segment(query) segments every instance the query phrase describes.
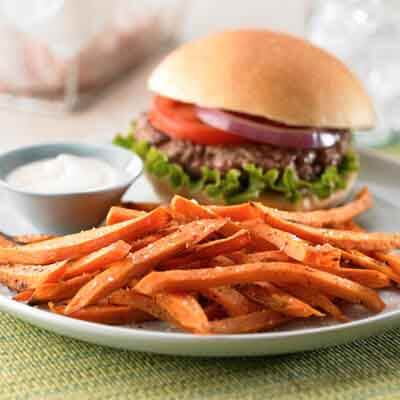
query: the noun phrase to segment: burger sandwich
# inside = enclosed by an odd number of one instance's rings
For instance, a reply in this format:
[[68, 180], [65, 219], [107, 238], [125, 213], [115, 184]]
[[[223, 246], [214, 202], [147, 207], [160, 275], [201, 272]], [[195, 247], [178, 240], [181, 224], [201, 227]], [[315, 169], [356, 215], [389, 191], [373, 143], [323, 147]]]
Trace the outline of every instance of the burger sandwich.
[[358, 169], [358, 159], [351, 146], [353, 131], [373, 128], [375, 117], [372, 103], [361, 83], [345, 65], [332, 55], [302, 39], [286, 34], [263, 30], [236, 30], [217, 34], [183, 45], [168, 55], [150, 76], [149, 87], [154, 96], [150, 109], [136, 120], [127, 136], [118, 136], [114, 142], [133, 150], [144, 160], [147, 173], [160, 193], [168, 197], [177, 193], [208, 203], [230, 204], [253, 200], [282, 209], [307, 210], [330, 207], [343, 201], [355, 181]]

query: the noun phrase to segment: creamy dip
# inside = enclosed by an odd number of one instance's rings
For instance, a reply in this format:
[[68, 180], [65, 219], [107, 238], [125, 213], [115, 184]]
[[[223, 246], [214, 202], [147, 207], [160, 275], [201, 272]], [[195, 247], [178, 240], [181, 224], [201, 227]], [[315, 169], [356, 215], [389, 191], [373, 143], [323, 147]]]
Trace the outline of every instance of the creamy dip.
[[61, 154], [56, 157], [37, 161], [21, 166], [12, 171], [6, 178], [7, 183], [17, 188], [34, 192], [49, 193], [71, 193], [103, 188], [111, 186], [120, 182], [125, 178], [125, 173], [118, 170], [106, 162], [95, 158], [83, 157], [67, 154]]

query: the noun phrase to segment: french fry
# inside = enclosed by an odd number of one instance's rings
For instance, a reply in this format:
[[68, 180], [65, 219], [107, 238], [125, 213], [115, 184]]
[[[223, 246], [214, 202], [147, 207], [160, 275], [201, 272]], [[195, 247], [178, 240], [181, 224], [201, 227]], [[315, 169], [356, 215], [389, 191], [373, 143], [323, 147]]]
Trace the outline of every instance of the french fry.
[[109, 303], [116, 305], [123, 305], [130, 306], [137, 309], [141, 310], [153, 316], [158, 319], [164, 319], [164, 312], [158, 305], [153, 298], [139, 293], [132, 289], [119, 289], [111, 294], [108, 299]]
[[64, 276], [67, 266], [67, 261], [62, 261], [53, 264], [45, 265], [6, 265], [0, 266], [0, 282], [12, 289], [18, 291], [22, 291], [36, 288], [39, 284], [47, 282], [56, 282]]
[[75, 259], [90, 253], [119, 240], [129, 240], [164, 227], [170, 219], [168, 212], [164, 208], [159, 208], [150, 213], [135, 219], [78, 233], [41, 242], [9, 248], [0, 248], [0, 263], [9, 264], [46, 264], [67, 259]]
[[271, 250], [269, 251], [257, 252], [248, 254], [239, 252], [229, 254], [229, 257], [233, 259], [236, 263], [242, 264], [260, 262], [278, 261], [287, 262], [293, 261], [294, 260], [283, 252], [279, 250]]
[[263, 310], [245, 315], [209, 322], [210, 333], [221, 334], [238, 334], [251, 333], [270, 330], [289, 321], [289, 318], [272, 310]]
[[195, 261], [214, 257], [244, 248], [250, 241], [250, 233], [243, 229], [230, 236], [222, 239], [211, 241], [207, 243], [197, 245], [192, 249], [188, 255], [183, 255], [180, 257], [173, 258], [165, 262], [163, 265], [165, 269], [170, 269], [195, 262]]
[[167, 235], [177, 231], [179, 227], [179, 225], [172, 223], [171, 223], [166, 227], [164, 228], [159, 230], [155, 233], [152, 233], [141, 238], [135, 239], [136, 240], [130, 242], [131, 248], [131, 252], [134, 252], [143, 248]]
[[[85, 308], [68, 315], [69, 317], [86, 321], [91, 322], [113, 325], [122, 325], [132, 323], [138, 323], [152, 320], [154, 318], [143, 311], [127, 306], [103, 305], [93, 305]], [[55, 313], [65, 315], [65, 306], [56, 306], [50, 302], [49, 309]]]
[[66, 314], [71, 314], [91, 304], [94, 304], [98, 301], [114, 291], [123, 287], [128, 283], [130, 279], [134, 278], [135, 270], [135, 263], [132, 253], [124, 259], [111, 264], [108, 269], [99, 274], [88, 282], [77, 292], [69, 303], [65, 311]]
[[34, 290], [29, 302], [33, 304], [51, 302], [59, 302], [59, 301], [72, 298], [78, 291], [79, 289], [93, 278], [94, 274], [84, 274], [64, 281], [44, 283], [39, 284]]
[[108, 299], [111, 304], [122, 305], [126, 305], [143, 311], [161, 320], [165, 320], [185, 329], [198, 333], [205, 333], [208, 329], [208, 321], [199, 305], [192, 295], [176, 294], [160, 295], [153, 298], [139, 293], [132, 289], [121, 289], [112, 293]]
[[293, 285], [283, 287], [285, 290], [290, 293], [314, 307], [317, 307], [322, 310], [327, 314], [332, 316], [335, 319], [340, 322], [347, 322], [348, 318], [342, 312], [326, 295], [316, 290], [308, 287], [304, 287]]
[[137, 239], [130, 243], [131, 247], [131, 252], [135, 252], [162, 238], [164, 235], [160, 233], [154, 233], [141, 238]]
[[[341, 268], [343, 267], [332, 268], [332, 266], [327, 266], [322, 263], [313, 266], [315, 268], [349, 279], [368, 287], [373, 288], [382, 288], [390, 286], [390, 281], [389, 276], [394, 275], [389, 270], [389, 274], [380, 272], [380, 269], [374, 268], [370, 270], [363, 270], [351, 268]], [[234, 254], [230, 256], [237, 262], [243, 264], [247, 263], [264, 262], [276, 261], [289, 262], [294, 261], [284, 253], [278, 250], [276, 251], [270, 251], [248, 254]]]
[[182, 329], [193, 333], [204, 334], [209, 332], [209, 323], [206, 315], [194, 296], [190, 294], [182, 293], [160, 293], [155, 296], [155, 300], [157, 304], [165, 313], [169, 322]]
[[20, 302], [27, 302], [31, 299], [34, 292], [34, 290], [33, 289], [30, 289], [23, 291], [16, 294], [12, 299]]
[[[400, 257], [398, 254], [390, 253], [379, 252], [375, 252], [374, 254], [373, 252], [373, 256], [379, 260], [384, 262], [388, 264], [393, 271], [393, 273], [397, 275], [395, 277], [400, 276]], [[397, 283], [399, 283], [398, 281], [394, 279]]]
[[217, 220], [198, 220], [183, 226], [177, 231], [164, 237], [142, 249], [127, 256], [124, 260], [114, 263], [107, 269], [98, 275], [85, 285], [74, 297], [67, 307], [66, 314], [72, 313], [105, 297], [113, 291], [123, 287], [136, 277], [140, 277], [147, 273], [156, 266], [173, 255], [178, 254], [186, 250], [200, 242], [212, 233], [222, 228], [227, 220], [222, 219]]
[[[56, 237], [55, 235], [43, 234], [26, 234], [24, 235], [20, 235], [14, 236], [14, 240], [19, 244], [29, 244], [36, 243], [55, 238]], [[4, 247], [1, 242], [0, 245], [2, 247]]]
[[312, 316], [322, 317], [325, 314], [323, 314], [306, 303], [278, 288], [268, 282], [258, 282], [254, 284], [245, 284], [240, 286], [240, 292], [252, 300], [282, 314], [290, 317], [305, 318]]
[[341, 223], [335, 223], [331, 225], [331, 228], [341, 230], [359, 232], [365, 232], [365, 230], [359, 225], [352, 220], [348, 220], [348, 221]]
[[218, 255], [211, 260], [212, 265], [215, 266], [225, 266], [232, 265], [234, 264], [230, 258], [226, 256], [222, 255]]
[[206, 207], [210, 210], [215, 213], [219, 216], [225, 218], [229, 218], [235, 221], [242, 222], [248, 220], [256, 219], [260, 217], [260, 212], [256, 209], [249, 203], [240, 204], [228, 206], [212, 206]]
[[[164, 263], [158, 266], [157, 266], [156, 270], [163, 271], [174, 269], [183, 269], [187, 270], [203, 268], [208, 267], [216, 267], [229, 266], [235, 264], [230, 257], [219, 255], [211, 259], [200, 259], [193, 261], [184, 263], [176, 262], [180, 257], [173, 258]], [[169, 261], [171, 260], [171, 264]]]
[[230, 317], [233, 317], [243, 315], [260, 310], [260, 307], [256, 304], [249, 300], [244, 296], [237, 290], [231, 287], [227, 286], [220, 286], [222, 287], [208, 288], [204, 289], [199, 292], [207, 298], [221, 305]]
[[[293, 222], [299, 223], [316, 227], [322, 227], [345, 223], [372, 207], [373, 203], [372, 197], [367, 187], [364, 187], [355, 197], [355, 199], [343, 206], [326, 210], [320, 210], [304, 212], [291, 212], [274, 209], [265, 206], [260, 203], [257, 203], [257, 209], [268, 214], [271, 212], [283, 219]], [[226, 210], [220, 214], [223, 215], [228, 216], [230, 210]], [[219, 214], [221, 213], [214, 209]], [[234, 214], [235, 210], [231, 212]]]
[[[333, 229], [321, 228], [317, 228], [287, 221], [279, 217], [275, 211], [263, 208], [265, 222], [274, 228], [291, 233], [305, 240], [319, 244], [330, 244], [346, 250], [356, 249], [360, 251], [385, 251], [400, 247], [400, 233], [393, 233], [377, 232], [367, 233], [363, 232], [343, 231]], [[255, 205], [260, 208], [259, 204]]]
[[[371, 252], [370, 256], [367, 255], [356, 250], [351, 250], [347, 251], [342, 251], [342, 258], [360, 267], [378, 271], [384, 274], [397, 283], [400, 283], [400, 258], [397, 254], [382, 252]], [[357, 232], [366, 232], [363, 228], [352, 220], [350, 220], [344, 223], [335, 225], [334, 228], [337, 229], [347, 230]], [[388, 264], [389, 266], [382, 264], [382, 262]]]
[[65, 273], [65, 279], [71, 278], [86, 273], [90, 273], [102, 269], [112, 263], [120, 260], [126, 257], [132, 247], [127, 243], [121, 240], [111, 244], [81, 258], [69, 263]]
[[227, 253], [243, 249], [250, 241], [250, 235], [248, 231], [242, 229], [237, 232], [231, 236], [222, 239], [211, 241], [207, 243], [197, 245], [191, 250], [190, 254], [197, 258], [195, 259], [211, 258]]
[[[221, 218], [214, 212], [210, 209], [204, 206], [199, 205], [197, 202], [189, 200], [178, 195], [175, 195], [172, 200], [170, 207], [173, 212], [177, 214], [183, 215], [186, 219], [191, 220], [189, 221], [204, 218]], [[227, 237], [232, 235], [238, 232], [241, 228], [240, 226], [228, 220], [224, 226], [220, 231], [223, 236]], [[252, 235], [252, 244], [255, 249], [260, 250], [267, 250], [271, 249], [270, 244], [262, 238]]]
[[4, 236], [0, 234], [0, 247], [15, 247], [16, 245], [16, 243], [8, 239]]
[[[366, 255], [356, 250], [350, 250], [346, 251], [342, 250], [342, 259], [349, 261], [353, 264], [360, 267], [381, 272], [397, 283], [400, 283], [400, 276], [389, 267], [373, 258]], [[380, 253], [378, 251], [378, 258]]]
[[132, 278], [134, 279], [130, 280], [127, 286], [129, 288], [133, 289], [140, 280], [139, 278]]
[[167, 264], [163, 264], [157, 267], [156, 270], [163, 271], [174, 269], [184, 269], [188, 270], [208, 267], [225, 266], [235, 264], [228, 257], [222, 256], [218, 256], [210, 260], [197, 260], [190, 263], [183, 264], [177, 265], [171, 268]]
[[136, 285], [135, 289], [143, 294], [152, 295], [163, 291], [200, 290], [211, 287], [266, 281], [279, 284], [298, 284], [320, 290], [327, 294], [343, 299], [351, 303], [361, 303], [371, 311], [378, 312], [384, 308], [384, 303], [375, 291], [351, 281], [329, 273], [298, 264], [277, 262], [259, 263], [195, 270], [176, 270], [161, 272], [152, 272], [146, 276]]
[[340, 250], [335, 248], [328, 244], [321, 246], [313, 246], [302, 240], [290, 233], [274, 228], [273, 228], [266, 224], [259, 224], [250, 229], [251, 231], [268, 241], [278, 248], [289, 257], [310, 266], [337, 269], [340, 264], [340, 258], [341, 254]]
[[364, 286], [375, 289], [385, 288], [391, 286], [391, 282], [389, 277], [385, 274], [376, 270], [368, 270], [352, 268], [340, 268], [336, 271], [330, 272], [342, 277], [358, 283]]
[[[396, 277], [400, 276], [400, 254], [381, 252], [373, 252], [371, 255], [378, 260], [383, 262], [389, 265], [392, 269]], [[343, 227], [343, 229], [348, 230], [360, 232], [366, 232], [363, 228], [352, 220], [349, 220]], [[396, 282], [398, 280], [394, 279]]]
[[141, 211], [120, 207], [116, 206], [112, 206], [114, 207], [111, 207], [107, 215], [106, 220], [106, 225], [113, 225], [113, 224], [129, 220], [134, 219], [145, 214], [143, 211]]
[[[192, 221], [200, 219], [219, 218], [217, 214], [203, 206], [192, 200], [187, 199], [176, 194], [171, 201], [170, 207], [173, 213], [184, 216], [187, 221]], [[229, 221], [227, 221], [224, 226], [221, 230], [221, 234], [225, 236], [230, 236], [238, 232], [241, 229], [237, 225]]]

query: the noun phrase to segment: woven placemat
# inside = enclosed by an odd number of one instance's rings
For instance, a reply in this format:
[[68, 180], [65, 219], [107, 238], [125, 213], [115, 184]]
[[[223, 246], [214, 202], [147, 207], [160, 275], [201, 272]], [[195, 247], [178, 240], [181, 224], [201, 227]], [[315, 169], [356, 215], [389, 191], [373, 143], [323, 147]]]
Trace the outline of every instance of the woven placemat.
[[0, 314], [0, 399], [125, 399], [146, 400], [238, 399], [242, 400], [253, 399], [325, 399], [385, 399], [400, 398], [400, 330], [393, 330], [383, 335], [341, 346], [312, 352], [276, 357], [213, 359], [162, 356], [118, 350], [88, 344], [56, 335], [34, 327], [5, 314]]
[[0, 400], [29, 399], [120, 399], [151, 400], [238, 399], [242, 400], [265, 399], [293, 400], [312, 399], [324, 400], [335, 399], [400, 399], [400, 329], [393, 330], [379, 336], [332, 348], [311, 352], [275, 357], [222, 359], [208, 359], [162, 356], [117, 350], [88, 344], [56, 335], [34, 327], [0, 312]]

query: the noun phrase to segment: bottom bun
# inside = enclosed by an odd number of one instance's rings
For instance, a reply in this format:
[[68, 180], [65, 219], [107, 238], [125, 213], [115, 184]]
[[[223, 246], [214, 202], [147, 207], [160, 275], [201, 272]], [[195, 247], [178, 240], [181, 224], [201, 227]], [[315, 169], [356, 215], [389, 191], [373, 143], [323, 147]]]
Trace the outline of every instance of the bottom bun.
[[[309, 211], [334, 207], [344, 202], [351, 191], [357, 178], [358, 174], [355, 172], [349, 175], [346, 188], [335, 192], [327, 198], [321, 199], [314, 195], [304, 196], [300, 201], [293, 203], [289, 201], [279, 194], [271, 193], [265, 193], [259, 198], [255, 200], [262, 203], [267, 206], [283, 210], [292, 211]], [[163, 203], [168, 203], [174, 194], [178, 194], [185, 197], [196, 200], [202, 204], [225, 204], [219, 199], [212, 199], [203, 192], [197, 193], [190, 193], [187, 189], [173, 190], [167, 181], [160, 180], [151, 175], [146, 173], [147, 178], [152, 182], [155, 190]]]

